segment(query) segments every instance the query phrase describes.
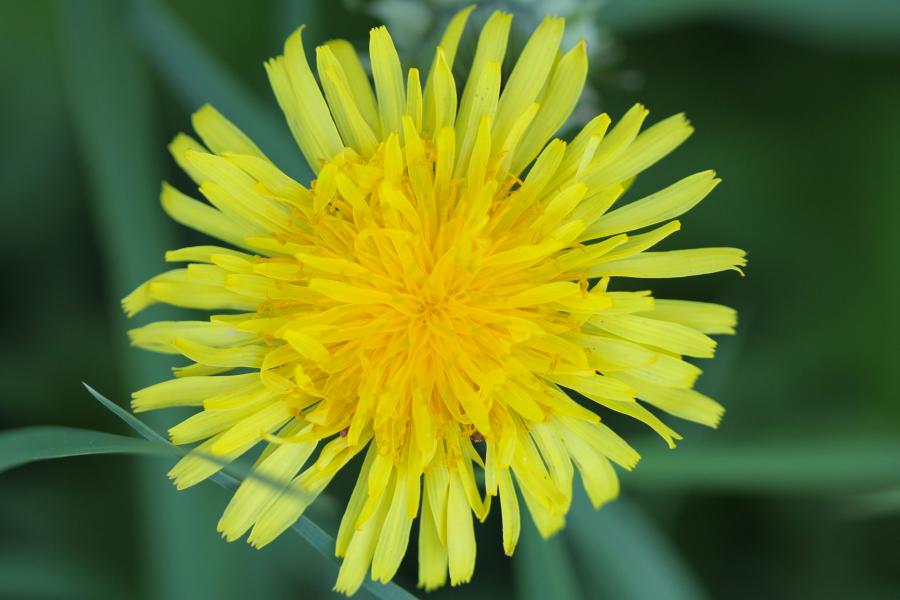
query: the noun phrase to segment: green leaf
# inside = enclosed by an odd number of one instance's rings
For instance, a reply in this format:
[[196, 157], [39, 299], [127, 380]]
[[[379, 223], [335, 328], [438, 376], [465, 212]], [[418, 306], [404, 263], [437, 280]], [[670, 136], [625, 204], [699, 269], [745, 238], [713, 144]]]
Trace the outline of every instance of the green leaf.
[[[334, 554], [335, 539], [305, 515], [301, 517], [291, 528], [296, 532], [324, 557], [336, 562]], [[170, 447], [173, 452], [184, 454], [183, 450], [172, 445], [156, 432], [135, 416], [123, 409], [85, 383], [84, 385], [94, 398], [143, 437], [151, 441], [161, 440]], [[236, 490], [240, 483], [239, 477], [252, 476], [279, 488], [283, 483], [263, 479], [251, 471], [243, 469], [234, 464], [228, 464], [214, 456], [208, 455], [204, 457], [222, 463], [225, 468], [211, 477], [212, 481], [229, 490]], [[412, 600], [415, 596], [393, 583], [384, 584], [367, 579], [363, 582], [363, 588], [381, 600]], [[236, 473], [240, 476], [236, 477], [232, 473]]]
[[31, 427], [0, 432], [0, 473], [16, 467], [37, 461], [65, 457], [104, 454], [120, 454], [173, 455], [172, 450], [166, 446], [131, 437], [102, 432], [64, 427], [45, 426], [47, 427]]
[[162, 140], [158, 138], [150, 82], [136, 55], [129, 51], [133, 43], [122, 32], [121, 5], [115, 2], [96, 0], [58, 3], [61, 19], [61, 45], [71, 118], [80, 152], [81, 166], [91, 187], [89, 191], [97, 234], [115, 301], [160, 268], [162, 252], [174, 245], [172, 230], [157, 200], [161, 174], [158, 167], [164, 152]]
[[82, 384], [92, 396], [106, 408], [130, 427], [142, 437], [148, 440], [161, 442], [167, 445], [171, 446], [170, 442], [164, 437], [131, 413], [105, 397], [89, 385], [83, 382]]
[[[164, 142], [159, 133], [153, 85], [139, 56], [125, 17], [128, 4], [115, 0], [81, 0], [54, 3], [59, 15], [59, 47], [74, 139], [84, 176], [97, 239], [98, 253], [103, 263], [106, 298], [120, 343], [110, 355], [96, 357], [131, 387], [138, 388], [160, 379], [166, 371], [164, 356], [140, 356], [126, 347], [125, 318], [119, 308], [119, 299], [161, 268], [164, 250], [174, 247], [174, 228], [165, 217], [158, 200]], [[140, 553], [138, 562], [147, 597], [216, 597], [238, 593], [242, 585], [250, 592], [249, 583], [223, 579], [220, 573], [236, 571], [247, 560], [236, 549], [222, 545], [203, 521], [215, 496], [207, 489], [191, 495], [178, 495], [158, 474], [158, 464], [143, 462], [136, 464], [137, 476], [129, 479], [134, 482], [139, 541], [135, 546]], [[262, 581], [251, 589], [266, 594], [268, 581]]]
[[131, 22], [138, 40], [163, 79], [188, 111], [195, 110], [205, 103], [211, 103], [244, 131], [286, 172], [300, 182], [309, 183], [312, 173], [295, 143], [283, 118], [273, 110], [269, 109], [222, 65], [203, 45], [201, 41], [162, 4], [155, 0], [134, 0]]
[[517, 597], [526, 600], [563, 599], [584, 597], [580, 590], [574, 571], [571, 553], [563, 535], [556, 535], [544, 541], [530, 518], [526, 514], [522, 520], [520, 538], [513, 559], [513, 568], [515, 577]]
[[571, 542], [580, 573], [589, 581], [595, 597], [612, 598], [623, 600], [689, 600], [705, 597], [690, 571], [664, 537], [637, 506], [621, 498], [595, 511], [584, 494], [578, 493], [574, 497], [565, 535]]
[[719, 439], [692, 445], [690, 441], [681, 442], [676, 450], [671, 451], [652, 442], [636, 444], [642, 454], [642, 459], [634, 473], [626, 476], [627, 485], [649, 490], [732, 491], [767, 493], [825, 493], [865, 491], [900, 485], [900, 441], [895, 437], [852, 437], [823, 434], [816, 438], [797, 436], [758, 438], [740, 442]]

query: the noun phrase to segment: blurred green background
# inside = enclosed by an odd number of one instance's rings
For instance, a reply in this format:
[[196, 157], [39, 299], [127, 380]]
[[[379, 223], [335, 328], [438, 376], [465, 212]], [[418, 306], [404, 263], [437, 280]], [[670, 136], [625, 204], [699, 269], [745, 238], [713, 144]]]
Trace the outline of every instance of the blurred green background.
[[[479, 528], [479, 559], [473, 584], [429, 595], [438, 598], [897, 598], [900, 594], [900, 415], [895, 375], [900, 327], [900, 280], [897, 269], [900, 205], [900, 3], [895, 0], [823, 1], [611, 0], [607, 3], [518, 1], [513, 4], [525, 31], [543, 11], [568, 14], [594, 50], [587, 111], [599, 108], [617, 118], [636, 100], [651, 108], [651, 121], [685, 110], [698, 130], [687, 145], [637, 180], [632, 198], [703, 168], [716, 168], [725, 183], [683, 221], [685, 228], [669, 246], [734, 245], [750, 251], [746, 278], [725, 274], [688, 281], [653, 282], [660, 295], [725, 302], [741, 310], [739, 335], [724, 340], [698, 385], [729, 409], [718, 432], [667, 419], [687, 438], [674, 453], [630, 423], [610, 417], [645, 456], [637, 471], [622, 476], [623, 499], [595, 513], [578, 489], [567, 531], [544, 544], [527, 528], [514, 560], [503, 558], [496, 514]], [[342, 36], [364, 49], [369, 28], [387, 18], [412, 61], [447, 12], [450, 2], [295, 0], [260, 2], [183, 1], [9, 0], [0, 3], [0, 259], [3, 268], [0, 429], [49, 424], [126, 433], [125, 427], [82, 390], [82, 380], [124, 405], [130, 390], [165, 378], [169, 362], [128, 348], [117, 299], [163, 267], [162, 252], [196, 238], [165, 219], [156, 199], [161, 178], [190, 189], [169, 159], [164, 146], [203, 102], [211, 101], [297, 177], [308, 177], [270, 94], [261, 63], [279, 52], [284, 36], [302, 22], [308, 23], [307, 45]], [[0, 598], [328, 598], [336, 567], [291, 532], [263, 551], [221, 541], [214, 528], [228, 495], [211, 484], [177, 494], [164, 477], [167, 460], [107, 455], [38, 463], [0, 475]], [[339, 480], [315, 516], [331, 532], [352, 477]], [[396, 581], [415, 592], [415, 544]], [[171, 414], [147, 420], [161, 430], [179, 416]]]

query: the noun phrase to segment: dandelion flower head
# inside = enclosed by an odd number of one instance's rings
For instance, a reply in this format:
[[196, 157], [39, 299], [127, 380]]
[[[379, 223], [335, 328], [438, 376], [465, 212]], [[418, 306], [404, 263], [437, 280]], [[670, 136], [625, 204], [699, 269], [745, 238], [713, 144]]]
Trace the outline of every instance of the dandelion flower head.
[[199, 140], [180, 133], [169, 146], [176, 162], [197, 183], [203, 202], [164, 184], [161, 205], [174, 220], [227, 244], [195, 246], [169, 251], [166, 260], [187, 265], [151, 278], [122, 301], [130, 316], [157, 302], [211, 312], [209, 319], [158, 322], [130, 331], [137, 347], [186, 357], [192, 364], [175, 369], [175, 377], [133, 394], [135, 412], [189, 406], [198, 411], [169, 431], [174, 444], [199, 443], [169, 473], [179, 488], [193, 486], [260, 444], [264, 447], [253, 468], [264, 477], [288, 483], [285, 489], [248, 476], [227, 506], [218, 527], [228, 541], [247, 536], [253, 546], [265, 546], [294, 523], [343, 468], [360, 469], [336, 539], [336, 555], [343, 558], [335, 589], [352, 594], [368, 575], [383, 582], [392, 579], [409, 545], [413, 521], [417, 519], [419, 584], [427, 589], [470, 581], [476, 564], [475, 519], [484, 521], [494, 501], [502, 515], [502, 549], [513, 554], [524, 508], [545, 537], [564, 527], [576, 472], [596, 507], [616, 497], [619, 484], [612, 463], [631, 470], [640, 456], [601, 420], [602, 413], [620, 412], [648, 425], [672, 447], [680, 436], [657, 416], [657, 410], [714, 427], [722, 415], [721, 405], [692, 389], [700, 370], [683, 357], [710, 358], [716, 345], [708, 335], [734, 332], [735, 311], [716, 304], [654, 298], [650, 291], [612, 291], [611, 278], [671, 278], [740, 269], [745, 253], [732, 247], [658, 251], [650, 249], [681, 227], [676, 218], [702, 200], [719, 182], [710, 170], [691, 175], [647, 197], [615, 207], [632, 180], [683, 142], [693, 130], [681, 114], [640, 131], [649, 111], [636, 104], [613, 127], [605, 114], [592, 119], [568, 142], [555, 138], [581, 95], [588, 69], [585, 43], [560, 50], [565, 22], [549, 16], [536, 28], [505, 81], [501, 74], [512, 16], [497, 11], [485, 22], [465, 83], [451, 75], [457, 48], [471, 8], [451, 20], [425, 78], [414, 68], [404, 71], [387, 29], [372, 29], [369, 45], [372, 81], [348, 41], [334, 40], [316, 48], [314, 66], [305, 58], [301, 28], [287, 39], [283, 54], [265, 64], [275, 96], [315, 178], [307, 188], [284, 173], [239, 129], [209, 105], [192, 116]]

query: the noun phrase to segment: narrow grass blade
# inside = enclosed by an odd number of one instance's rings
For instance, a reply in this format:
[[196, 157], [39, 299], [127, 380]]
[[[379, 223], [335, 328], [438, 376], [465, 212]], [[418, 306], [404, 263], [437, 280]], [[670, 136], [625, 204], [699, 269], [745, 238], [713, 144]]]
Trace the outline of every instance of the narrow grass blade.
[[111, 412], [132, 428], [137, 433], [147, 440], [158, 441], [170, 446], [170, 442], [149, 426], [125, 409], [108, 399], [86, 383], [81, 383], [93, 397]]
[[126, 436], [97, 431], [63, 427], [46, 426], [48, 427], [30, 427], [0, 432], [0, 473], [28, 463], [49, 459], [100, 454], [137, 454], [171, 456], [172, 449], [164, 445]]
[[685, 563], [638, 507], [621, 498], [595, 511], [583, 493], [576, 493], [565, 532], [574, 549], [573, 553], [583, 575], [589, 581], [595, 597], [629, 600], [692, 600], [705, 597]]
[[[164, 361], [154, 356], [141, 356], [127, 349], [124, 317], [119, 308], [119, 300], [134, 287], [161, 268], [163, 251], [174, 246], [173, 227], [167, 222], [158, 202], [164, 139], [158, 132], [152, 83], [130, 37], [124, 3], [113, 0], [84, 0], [54, 3], [59, 13], [60, 54], [74, 134], [87, 184], [100, 255], [103, 261], [108, 307], [121, 343], [107, 361], [108, 369], [119, 373], [130, 388], [142, 387], [160, 379]], [[223, 579], [222, 573], [234, 572], [241, 564], [239, 555], [210, 535], [203, 520], [214, 497], [207, 491], [180, 497], [158, 475], [158, 465], [142, 462], [137, 465], [136, 509], [141, 517], [137, 530], [138, 563], [146, 597], [215, 597], [238, 592], [244, 581]]]
[[522, 521], [520, 539], [513, 557], [513, 567], [515, 578], [517, 597], [523, 600], [572, 599], [586, 597], [581, 591], [575, 574], [571, 552], [563, 535], [556, 535], [548, 540], [543, 540], [529, 517], [525, 516]]
[[293, 140], [283, 118], [273, 109], [268, 108], [223, 66], [170, 10], [156, 0], [134, 0], [131, 22], [136, 35], [147, 55], [171, 90], [180, 100], [186, 111], [192, 111], [209, 102], [245, 131], [283, 170], [302, 183], [307, 184], [313, 176]]
[[[84, 384], [85, 388], [106, 408], [121, 419], [145, 439], [156, 442], [161, 441], [175, 454], [183, 455], [185, 451], [174, 446], [142, 421], [95, 390], [91, 386]], [[291, 528], [296, 532], [317, 551], [328, 559], [335, 561], [334, 551], [335, 547], [334, 538], [306, 516], [302, 516]], [[284, 483], [265, 479], [247, 469], [243, 469], [232, 463], [227, 463], [212, 455], [204, 455], [204, 458], [221, 463], [224, 469], [209, 479], [226, 489], [235, 491], [244, 477], [255, 477], [263, 482], [276, 487], [282, 487]], [[412, 600], [416, 597], [394, 583], [384, 584], [367, 579], [363, 583], [363, 588], [381, 600]]]
[[682, 442], [676, 451], [670, 451], [649, 441], [637, 443], [643, 457], [636, 471], [627, 477], [628, 485], [646, 490], [735, 491], [758, 493], [841, 493], [874, 490], [900, 485], [900, 438], [875, 436], [850, 438], [845, 436], [819, 435], [814, 440], [795, 436], [759, 438], [740, 442], [719, 441], [698, 443]]

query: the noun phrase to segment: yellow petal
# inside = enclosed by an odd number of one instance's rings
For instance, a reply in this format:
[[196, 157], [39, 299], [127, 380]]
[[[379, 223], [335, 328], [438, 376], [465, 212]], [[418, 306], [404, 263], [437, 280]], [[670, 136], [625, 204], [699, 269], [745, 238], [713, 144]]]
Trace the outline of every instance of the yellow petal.
[[380, 125], [375, 95], [368, 77], [356, 51], [348, 41], [339, 39], [329, 41], [324, 44], [334, 55], [339, 62], [345, 75], [348, 86], [359, 110], [374, 133], [380, 131]]
[[208, 152], [208, 150], [200, 143], [188, 135], [183, 133], [178, 133], [168, 146], [170, 153], [180, 168], [187, 173], [192, 180], [199, 185], [206, 178], [186, 159], [186, 152], [189, 150], [201, 152]]
[[737, 322], [737, 311], [732, 308], [717, 304], [692, 301], [678, 300], [656, 299], [652, 311], [647, 316], [656, 319], [678, 323], [685, 325], [706, 334], [734, 334]]
[[504, 553], [508, 556], [512, 556], [520, 534], [520, 512], [518, 500], [512, 480], [509, 469], [501, 469], [497, 473], [502, 516], [502, 532]]
[[370, 156], [374, 151], [377, 145], [376, 135], [364, 116], [350, 87], [348, 78], [341, 64], [328, 46], [319, 46], [316, 51], [318, 74], [337, 127], [346, 145], [354, 149], [363, 156]]
[[586, 232], [590, 239], [607, 236], [642, 228], [677, 217], [691, 209], [716, 187], [721, 180], [715, 178], [715, 171], [705, 171], [688, 177], [662, 190], [606, 214], [592, 224]]
[[294, 136], [313, 172], [318, 172], [322, 165], [342, 151], [343, 143], [325, 101], [307, 62], [303, 48], [301, 27], [292, 34], [285, 43], [284, 55], [268, 61], [265, 66], [274, 92]]
[[316, 447], [316, 442], [298, 442], [278, 445], [270, 454], [255, 467], [253, 473], [244, 480], [231, 500], [218, 523], [217, 528], [229, 542], [240, 537], [249, 530], [261, 514], [280, 494], [279, 482], [289, 482], [308, 459]]
[[369, 48], [373, 76], [375, 83], [381, 126], [381, 138], [385, 140], [390, 133], [401, 133], [403, 115], [406, 103], [403, 76], [399, 58], [390, 35], [385, 27], [378, 27], [371, 30]]
[[250, 155], [265, 159], [266, 157], [251, 139], [210, 105], [206, 104], [192, 115], [192, 124], [195, 130], [208, 148], [217, 154], [230, 153]]
[[245, 247], [244, 239], [252, 234], [252, 230], [246, 228], [232, 220], [214, 207], [191, 198], [164, 182], [162, 187], [161, 200], [163, 209], [174, 221], [210, 236], [232, 244], [239, 247]]
[[608, 157], [596, 158], [589, 173], [585, 174], [584, 181], [593, 189], [597, 189], [613, 183], [623, 182], [643, 171], [667, 155], [692, 134], [693, 130], [683, 114], [679, 114], [659, 122], [639, 135], [614, 159]]
[[206, 399], [222, 393], [245, 387], [258, 381], [258, 373], [248, 373], [240, 375], [186, 377], [166, 381], [146, 387], [132, 394], [132, 407], [135, 412], [142, 412], [162, 408], [178, 406], [201, 406]]
[[[453, 65], [458, 45], [470, 13], [474, 10], [475, 5], [464, 8], [453, 16], [447, 27], [436, 50], [434, 58], [426, 80], [423, 100], [424, 104], [424, 110], [423, 119], [425, 130], [431, 133], [437, 132], [444, 125], [452, 125], [452, 121], [443, 124], [436, 124], [434, 108], [437, 104], [435, 98], [436, 93], [434, 80], [439, 60], [443, 60], [447, 66], [446, 71], [449, 72]], [[454, 87], [453, 97], [455, 106], [456, 95]], [[455, 119], [455, 109], [452, 115]]]
[[[511, 14], [495, 11], [488, 19], [480, 33], [473, 62], [469, 72], [469, 76], [460, 101], [459, 114], [456, 125], [457, 138], [465, 141], [465, 134], [470, 131], [474, 132], [477, 128], [484, 110], [487, 95], [493, 96], [491, 103], [493, 108], [490, 112], [495, 112], [498, 98], [500, 66], [505, 55], [507, 42], [512, 19]], [[492, 91], [495, 86], [489, 84], [495, 77], [497, 80], [496, 91]], [[485, 71], [496, 71], [496, 74], [489, 74]]]
[[543, 88], [553, 66], [565, 27], [565, 22], [563, 18], [546, 16], [537, 27], [525, 45], [506, 83], [498, 105], [494, 134], [494, 143], [500, 145], [509, 133], [514, 123], [530, 104], [534, 103]]
[[449, 485], [449, 493], [447, 503], [447, 545], [450, 580], [452, 585], [459, 585], [470, 580], [474, 572], [476, 553], [476, 547], [472, 515], [459, 474], [451, 473]]
[[412, 68], [408, 71], [407, 84], [407, 100], [404, 115], [411, 116], [416, 129], [421, 129], [423, 116], [423, 101], [422, 92], [418, 69]]
[[620, 337], [640, 343], [660, 348], [674, 353], [704, 358], [712, 357], [716, 346], [716, 342], [704, 334], [690, 327], [676, 323], [635, 315], [621, 314], [617, 315], [599, 315], [590, 320], [591, 324]]
[[360, 526], [353, 534], [340, 568], [334, 590], [349, 595], [354, 594], [362, 584], [371, 563], [386, 514], [390, 506], [390, 496], [383, 493], [378, 499], [378, 503], [373, 516]]
[[435, 522], [436, 518], [431, 511], [429, 498], [427, 494], [423, 496], [419, 523], [418, 558], [418, 585], [428, 591], [441, 587], [446, 583], [448, 567], [448, 561], [447, 548], [439, 537]]
[[646, 252], [620, 260], [603, 263], [592, 269], [591, 276], [617, 276], [641, 278], [668, 278], [692, 276], [714, 273], [727, 270], [734, 270], [742, 273], [740, 267], [746, 266], [745, 251], [734, 248], [700, 248], [702, 249], [678, 250], [659, 252]]
[[404, 474], [401, 470], [398, 474], [393, 490], [388, 492], [391, 496], [389, 507], [384, 520], [374, 553], [372, 565], [372, 579], [388, 582], [395, 574], [406, 551], [412, 520], [407, 514], [407, 488]]
[[625, 372], [616, 376], [626, 381], [636, 389], [640, 398], [675, 416], [715, 428], [720, 422], [725, 410], [718, 402], [692, 389], [660, 386], [638, 378], [629, 377]]

